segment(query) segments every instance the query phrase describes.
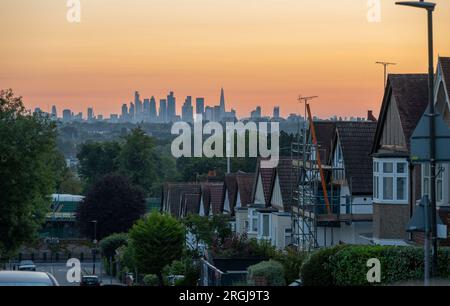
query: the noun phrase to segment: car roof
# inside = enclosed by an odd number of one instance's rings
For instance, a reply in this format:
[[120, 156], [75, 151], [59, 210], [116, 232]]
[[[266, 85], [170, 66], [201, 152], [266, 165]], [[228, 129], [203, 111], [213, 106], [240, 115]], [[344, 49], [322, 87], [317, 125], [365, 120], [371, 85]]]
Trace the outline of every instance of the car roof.
[[34, 265], [34, 262], [30, 260], [23, 260], [19, 262], [19, 265]]
[[47, 273], [43, 272], [21, 271], [0, 271], [0, 283], [5, 282], [39, 282], [43, 283], [54, 284], [53, 283], [50, 277]]

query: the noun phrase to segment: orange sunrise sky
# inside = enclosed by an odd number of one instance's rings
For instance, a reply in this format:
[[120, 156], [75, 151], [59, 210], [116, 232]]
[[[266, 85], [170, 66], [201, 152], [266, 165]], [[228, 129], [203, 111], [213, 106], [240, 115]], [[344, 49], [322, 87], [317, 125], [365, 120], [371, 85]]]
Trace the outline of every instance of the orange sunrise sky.
[[[132, 101], [134, 91], [139, 90], [143, 98], [154, 96], [158, 100], [173, 90], [177, 99], [178, 113], [186, 95], [205, 96], [207, 106], [218, 104], [221, 85], [225, 90], [227, 109], [235, 108], [239, 116], [246, 116], [257, 105], [261, 105], [265, 115], [272, 113], [273, 106], [279, 105], [283, 116], [304, 109], [296, 102], [299, 94], [321, 96], [312, 106], [314, 114], [324, 118], [332, 115], [345, 116], [365, 116], [368, 109], [373, 109], [378, 115], [383, 91], [383, 70], [375, 61], [387, 61], [399, 63], [389, 69], [394, 73], [427, 72], [426, 13], [422, 10], [396, 6], [392, 0], [381, 0], [381, 23], [370, 23], [367, 19], [367, 0], [159, 0], [81, 0], [81, 23], [68, 23], [66, 0], [0, 0], [0, 89], [13, 88], [16, 94], [23, 96], [28, 108], [39, 106], [46, 111], [55, 103], [59, 114], [65, 107], [85, 115], [87, 106], [93, 106], [96, 114], [120, 113], [121, 104]], [[435, 14], [435, 55], [450, 56], [450, 0], [436, 0], [437, 6]]]

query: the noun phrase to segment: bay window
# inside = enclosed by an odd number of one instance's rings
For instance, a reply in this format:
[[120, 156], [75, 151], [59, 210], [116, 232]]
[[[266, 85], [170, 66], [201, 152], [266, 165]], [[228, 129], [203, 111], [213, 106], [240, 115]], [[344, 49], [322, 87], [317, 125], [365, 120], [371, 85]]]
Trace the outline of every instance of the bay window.
[[259, 214], [260, 218], [259, 217], [260, 224], [259, 231], [258, 235], [260, 239], [270, 239], [271, 235], [271, 214], [269, 213], [261, 213]]
[[407, 204], [408, 198], [408, 164], [405, 159], [379, 159], [375, 158], [373, 165], [373, 196], [375, 200], [381, 203], [385, 202], [390, 203], [403, 204]]

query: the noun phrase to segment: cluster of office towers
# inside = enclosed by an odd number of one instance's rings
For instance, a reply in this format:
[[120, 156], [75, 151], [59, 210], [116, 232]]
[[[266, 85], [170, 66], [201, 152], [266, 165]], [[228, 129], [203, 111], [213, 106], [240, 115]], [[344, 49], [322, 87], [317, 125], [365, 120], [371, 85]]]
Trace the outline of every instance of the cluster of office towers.
[[[128, 104], [123, 104], [120, 119], [123, 122], [135, 122], [168, 123], [177, 121], [194, 122], [194, 113], [193, 100], [192, 96], [187, 96], [181, 110], [181, 115], [177, 115], [176, 108], [176, 99], [172, 91], [164, 98], [159, 100], [158, 110], [156, 100], [154, 96], [141, 100], [140, 93], [136, 91], [134, 97], [134, 101]], [[236, 120], [236, 115], [235, 110], [226, 112], [225, 105], [224, 91], [222, 87], [221, 92], [219, 105], [215, 106], [205, 106], [205, 100], [202, 96], [195, 99], [195, 116], [197, 119], [201, 115], [203, 120], [212, 121]]]

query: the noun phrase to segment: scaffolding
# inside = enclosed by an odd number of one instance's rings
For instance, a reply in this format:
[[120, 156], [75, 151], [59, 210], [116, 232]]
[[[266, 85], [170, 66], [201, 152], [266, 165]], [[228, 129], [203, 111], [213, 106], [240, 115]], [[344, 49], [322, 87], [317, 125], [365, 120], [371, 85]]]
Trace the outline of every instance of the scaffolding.
[[[317, 142], [314, 123], [311, 114], [307, 101], [305, 101], [305, 119], [303, 129], [299, 128], [296, 142], [291, 143], [292, 175], [298, 179], [296, 184], [292, 187], [293, 204], [291, 207], [291, 223], [292, 243], [301, 250], [310, 251], [319, 247], [318, 227], [325, 227], [323, 240], [326, 242], [327, 226], [334, 226], [339, 220], [341, 198], [333, 184], [335, 176], [340, 176], [344, 168], [334, 168], [321, 162], [321, 156], [326, 157], [328, 152]], [[306, 113], [308, 114], [309, 128], [307, 128], [306, 119]], [[331, 239], [333, 239], [333, 231], [331, 231]]]

